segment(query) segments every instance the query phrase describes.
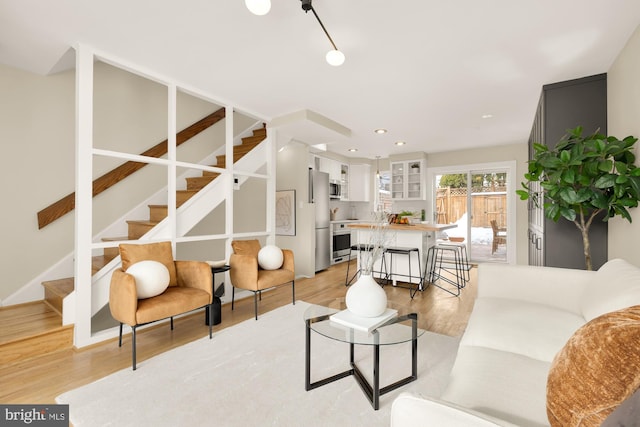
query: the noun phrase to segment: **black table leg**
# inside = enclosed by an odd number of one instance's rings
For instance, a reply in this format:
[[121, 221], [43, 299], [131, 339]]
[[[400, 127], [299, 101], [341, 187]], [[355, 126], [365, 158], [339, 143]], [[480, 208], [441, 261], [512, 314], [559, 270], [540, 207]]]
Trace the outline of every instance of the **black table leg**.
[[306, 326], [305, 337], [305, 389], [308, 391], [335, 381], [345, 377], [353, 375], [356, 381], [372, 405], [375, 410], [379, 410], [380, 396], [396, 389], [417, 379], [417, 346], [418, 342], [417, 327], [417, 313], [412, 313], [401, 317], [400, 316], [399, 321], [411, 320], [412, 336], [411, 344], [412, 348], [412, 356], [411, 375], [384, 387], [380, 389], [380, 348], [378, 331], [372, 331], [375, 336], [373, 347], [373, 384], [370, 384], [355, 363], [354, 344], [350, 342], [350, 361], [351, 369], [321, 380], [311, 383], [310, 377], [311, 329], [311, 323], [325, 320], [330, 316], [323, 316], [313, 319], [307, 319], [305, 322]]

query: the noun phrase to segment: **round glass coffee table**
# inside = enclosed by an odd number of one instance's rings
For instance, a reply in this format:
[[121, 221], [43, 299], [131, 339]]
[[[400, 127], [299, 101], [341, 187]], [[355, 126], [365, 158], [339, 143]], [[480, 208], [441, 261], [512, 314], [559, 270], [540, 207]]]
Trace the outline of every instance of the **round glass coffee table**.
[[[408, 307], [400, 306], [389, 303], [388, 308], [396, 311], [395, 315], [369, 330], [367, 325], [356, 320], [351, 326], [346, 326], [344, 321], [338, 322], [331, 319], [333, 315], [347, 309], [343, 298], [339, 298], [312, 305], [304, 312], [304, 320], [306, 325], [305, 360], [305, 387], [307, 391], [311, 390], [349, 376], [353, 375], [375, 410], [379, 409], [379, 397], [417, 379], [417, 347], [418, 339], [425, 331], [417, 327], [417, 313], [410, 313]], [[312, 383], [310, 379], [311, 375], [311, 331], [328, 338], [342, 342], [348, 343], [350, 348], [350, 361], [351, 369]], [[412, 374], [407, 377], [381, 388], [379, 383], [380, 375], [380, 346], [399, 344], [412, 341]], [[369, 383], [354, 362], [354, 345], [371, 346], [373, 351], [373, 385]]]

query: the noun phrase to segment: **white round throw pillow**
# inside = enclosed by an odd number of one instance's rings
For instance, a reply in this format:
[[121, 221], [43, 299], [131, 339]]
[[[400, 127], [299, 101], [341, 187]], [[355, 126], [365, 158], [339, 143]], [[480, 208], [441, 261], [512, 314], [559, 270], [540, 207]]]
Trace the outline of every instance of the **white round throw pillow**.
[[278, 247], [274, 245], [268, 245], [261, 248], [258, 254], [258, 263], [261, 268], [267, 270], [277, 270], [282, 266], [283, 262], [283, 255], [282, 250]]
[[133, 264], [127, 269], [126, 273], [134, 276], [136, 282], [137, 298], [142, 299], [149, 298], [163, 293], [168, 287], [170, 280], [170, 275], [167, 267], [158, 261], [144, 260]]

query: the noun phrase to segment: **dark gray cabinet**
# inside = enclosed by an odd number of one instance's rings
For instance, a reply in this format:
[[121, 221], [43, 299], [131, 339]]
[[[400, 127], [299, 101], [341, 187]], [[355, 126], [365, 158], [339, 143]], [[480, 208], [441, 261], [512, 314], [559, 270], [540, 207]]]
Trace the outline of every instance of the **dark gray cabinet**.
[[[583, 78], [543, 86], [529, 141], [529, 159], [533, 156], [533, 142], [545, 144], [551, 148], [571, 129], [579, 126], [583, 126], [583, 134], [593, 133], [598, 130], [603, 134], [607, 135], [607, 106], [606, 73]], [[529, 218], [528, 236], [529, 246], [529, 264], [580, 269], [585, 269], [582, 236], [574, 224], [562, 218], [557, 223], [545, 217], [542, 209], [530, 202], [528, 206]], [[593, 270], [597, 269], [607, 261], [607, 223], [601, 221], [602, 217], [594, 220], [590, 230], [590, 241]]]

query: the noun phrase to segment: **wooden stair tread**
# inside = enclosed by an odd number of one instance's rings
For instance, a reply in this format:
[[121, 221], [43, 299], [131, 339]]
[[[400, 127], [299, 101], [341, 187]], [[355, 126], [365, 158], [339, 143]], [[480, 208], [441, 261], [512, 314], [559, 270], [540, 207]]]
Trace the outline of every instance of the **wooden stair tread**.
[[154, 226], [158, 224], [158, 222], [157, 221], [143, 220], [126, 220], [127, 224], [133, 224], [149, 226]]
[[74, 325], [62, 325], [62, 316], [43, 301], [32, 302], [5, 307], [0, 307], [0, 322], [3, 326], [0, 330], [0, 366], [7, 366], [44, 355], [72, 348]]
[[187, 178], [187, 189], [192, 190], [199, 190], [203, 188], [217, 178], [219, 174], [213, 175], [203, 175], [204, 176], [197, 177], [193, 177]]
[[109, 263], [110, 262], [117, 256], [115, 255], [110, 255], [105, 254], [105, 255], [92, 256], [92, 268], [93, 274], [94, 274]]
[[58, 313], [43, 301], [29, 302], [31, 303], [20, 304], [4, 307], [0, 307], [0, 324], [2, 324], [2, 328], [0, 328], [0, 344], [18, 340], [31, 336], [53, 330], [61, 327], [62, 319]]
[[74, 289], [74, 278], [64, 278], [42, 282], [42, 284], [46, 289], [55, 294], [59, 296], [64, 297], [70, 294]]
[[127, 238], [126, 236], [123, 236], [119, 237], [104, 237], [101, 239], [103, 242], [120, 241], [127, 240]]
[[257, 145], [257, 144], [265, 139], [265, 136], [259, 135], [252, 135], [254, 136], [244, 137], [242, 139], [242, 144], [239, 145], [248, 144], [252, 144]]

